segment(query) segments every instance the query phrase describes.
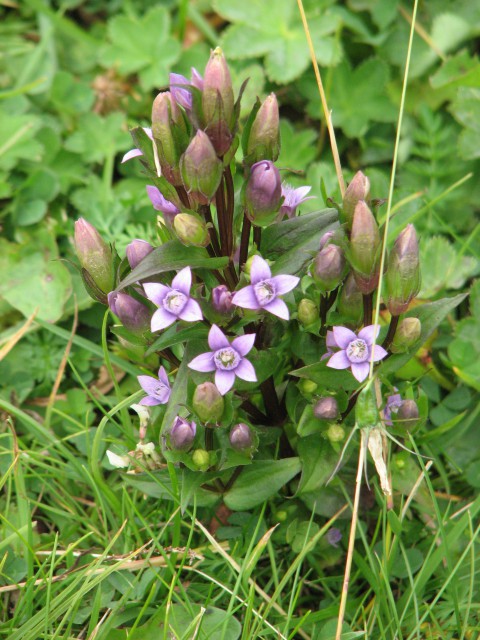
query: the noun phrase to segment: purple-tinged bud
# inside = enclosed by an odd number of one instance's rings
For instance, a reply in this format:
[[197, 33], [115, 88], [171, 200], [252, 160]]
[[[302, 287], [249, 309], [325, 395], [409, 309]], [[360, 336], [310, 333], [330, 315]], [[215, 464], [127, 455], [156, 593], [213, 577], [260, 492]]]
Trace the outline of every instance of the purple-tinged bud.
[[245, 161], [249, 164], [253, 164], [261, 160], [265, 160], [276, 161], [279, 155], [280, 149], [279, 112], [277, 99], [275, 94], [271, 93], [265, 100], [260, 107], [256, 115], [251, 127], [246, 148], [246, 156]]
[[417, 318], [410, 317], [402, 319], [398, 326], [392, 343], [390, 348], [393, 353], [400, 353], [409, 351], [412, 347], [420, 338], [422, 329], [420, 320]]
[[208, 451], [202, 449], [198, 449], [193, 452], [192, 457], [192, 461], [197, 469], [204, 472], [207, 471], [210, 466], [210, 455]]
[[281, 205], [282, 197], [282, 187], [280, 174], [278, 169], [271, 161], [265, 160], [256, 163], [251, 167], [250, 174], [247, 184], [245, 194], [246, 214], [254, 226], [266, 227], [276, 219]]
[[328, 231], [322, 235], [319, 245], [319, 251], [321, 251], [332, 239], [335, 235], [335, 231]]
[[339, 424], [331, 424], [328, 429], [326, 433], [328, 440], [332, 443], [337, 443], [342, 442], [345, 438], [345, 431], [343, 427]]
[[139, 239], [135, 239], [127, 245], [126, 250], [126, 254], [129, 265], [132, 270], [148, 255], [155, 249], [151, 244], [146, 241]]
[[419, 412], [417, 403], [414, 400], [406, 399], [401, 404], [396, 414], [392, 415], [392, 422], [395, 427], [404, 429], [406, 431], [412, 431], [419, 422]]
[[244, 451], [250, 449], [253, 444], [253, 436], [250, 428], [247, 424], [243, 423], [239, 423], [234, 426], [230, 431], [229, 440], [231, 445], [233, 449], [240, 451]]
[[319, 398], [316, 403], [313, 410], [314, 416], [319, 419], [326, 420], [334, 420], [338, 417], [339, 413], [337, 400], [334, 397], [328, 396]]
[[142, 334], [150, 328], [152, 312], [143, 304], [128, 294], [113, 291], [108, 294], [108, 304], [113, 313], [118, 317], [125, 328], [135, 334]]
[[206, 382], [197, 386], [193, 396], [192, 405], [195, 412], [203, 423], [217, 423], [221, 420], [225, 406], [225, 402], [223, 397], [213, 383]]
[[147, 194], [154, 209], [161, 212], [168, 227], [170, 228], [173, 223], [174, 218], [180, 211], [176, 203], [170, 201], [165, 198], [158, 188], [152, 185], [147, 185], [146, 188]]
[[356, 325], [360, 322], [363, 314], [363, 297], [361, 292], [358, 287], [354, 277], [351, 272], [344, 283], [338, 300], [337, 309], [346, 322]]
[[181, 184], [179, 169], [179, 164], [180, 158], [188, 143], [188, 137], [184, 120], [176, 101], [172, 97], [169, 91], [158, 94], [153, 103], [152, 110], [152, 131], [158, 153], [158, 156], [163, 175], [170, 183], [177, 186]]
[[232, 301], [233, 293], [229, 291], [226, 285], [219, 285], [212, 290], [212, 305], [215, 310], [216, 311], [221, 314], [226, 315], [230, 313], [232, 308]]
[[217, 47], [214, 51], [211, 52], [210, 58], [206, 66], [203, 81], [202, 103], [204, 119], [207, 124], [222, 116], [230, 127], [231, 127], [234, 113], [234, 93], [229, 69], [221, 47]]
[[198, 130], [185, 152], [182, 156], [180, 162], [180, 167], [183, 183], [188, 193], [197, 199], [200, 204], [208, 204], [213, 198], [219, 186], [222, 177], [223, 167], [222, 163], [217, 157], [216, 153], [208, 136], [202, 130]]
[[[93, 298], [106, 304], [106, 294], [115, 287], [114, 258], [111, 247], [104, 241], [94, 226], [88, 223], [85, 219], [81, 218], [75, 222], [74, 242], [76, 253], [83, 270], [82, 274], [88, 291]], [[97, 294], [92, 290], [98, 289]]]
[[373, 292], [377, 286], [379, 277], [379, 270], [381, 241], [377, 223], [372, 213], [364, 201], [359, 201], [355, 208], [350, 239], [349, 261], [352, 267], [357, 285], [361, 292], [365, 295]]
[[343, 251], [339, 246], [332, 244], [327, 244], [317, 255], [314, 261], [312, 269], [312, 275], [315, 281], [323, 292], [329, 292], [335, 289], [341, 282], [345, 274], [346, 263]]
[[193, 421], [189, 422], [181, 417], [177, 416], [174, 421], [169, 434], [169, 440], [170, 446], [173, 450], [186, 451], [192, 446], [196, 433], [196, 425]]
[[342, 539], [342, 535], [341, 531], [337, 528], [332, 527], [328, 531], [326, 537], [328, 543], [332, 546], [336, 548], [341, 540]]
[[206, 247], [210, 242], [210, 236], [205, 221], [198, 216], [192, 214], [180, 213], [174, 217], [173, 226], [179, 240], [187, 246]]
[[360, 200], [368, 203], [370, 195], [370, 183], [367, 177], [360, 171], [358, 171], [353, 178], [346, 190], [343, 200], [343, 215], [349, 229], [352, 227], [353, 218], [356, 206]]
[[191, 86], [191, 82], [183, 75], [175, 73], [170, 73], [169, 78], [170, 91], [174, 101], [187, 111], [190, 111], [192, 107], [192, 96], [191, 92], [187, 87]]
[[307, 326], [311, 325], [319, 319], [319, 311], [318, 307], [311, 299], [303, 298], [300, 302], [298, 306], [297, 313], [297, 317], [299, 321], [302, 325]]
[[391, 314], [397, 316], [406, 312], [411, 301], [418, 293], [421, 283], [418, 240], [413, 224], [408, 224], [406, 228], [399, 234], [389, 255], [386, 277], [387, 298], [386, 303]]

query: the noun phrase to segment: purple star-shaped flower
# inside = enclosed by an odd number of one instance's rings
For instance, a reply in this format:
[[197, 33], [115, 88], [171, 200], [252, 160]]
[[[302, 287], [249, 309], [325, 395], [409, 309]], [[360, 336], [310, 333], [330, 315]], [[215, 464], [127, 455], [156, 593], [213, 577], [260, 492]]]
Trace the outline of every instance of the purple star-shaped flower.
[[152, 185], [147, 185], [146, 188], [147, 194], [155, 210], [159, 211], [163, 214], [165, 219], [169, 224], [173, 224], [173, 220], [178, 213], [180, 213], [180, 209], [172, 202], [165, 198], [158, 188]]
[[[130, 150], [123, 156], [121, 163], [123, 163], [122, 164], [136, 157], [143, 155], [142, 151], [139, 149], [135, 148]], [[146, 133], [149, 138], [153, 141], [153, 136], [151, 128], [143, 127], [144, 132]]]
[[298, 205], [307, 200], [315, 198], [315, 196], [307, 196], [311, 189], [311, 186], [305, 186], [296, 188], [284, 182], [282, 185], [282, 195], [284, 199], [283, 203], [280, 209], [280, 213], [279, 217], [281, 220], [285, 214], [289, 218], [291, 218], [295, 215]]
[[149, 300], [159, 307], [154, 313], [151, 320], [151, 332], [158, 331], [169, 326], [179, 319], [189, 322], [194, 322], [203, 318], [202, 312], [198, 303], [190, 297], [190, 293], [192, 278], [190, 267], [185, 267], [173, 278], [171, 287], [157, 283], [145, 283], [143, 286], [146, 294]]
[[147, 394], [139, 403], [141, 405], [153, 406], [167, 403], [171, 394], [171, 390], [167, 374], [163, 366], [158, 370], [158, 379], [154, 377], [145, 375], [141, 375], [137, 377], [140, 384], [143, 389]]
[[187, 111], [191, 111], [193, 103], [192, 92], [188, 87], [194, 87], [202, 91], [203, 89], [203, 79], [196, 69], [192, 67], [192, 79], [191, 81], [183, 75], [174, 73], [170, 73], [170, 91], [175, 101]]
[[289, 312], [285, 302], [278, 297], [278, 296], [289, 292], [295, 288], [300, 280], [298, 277], [290, 275], [280, 275], [272, 277], [270, 268], [265, 260], [256, 254], [252, 260], [250, 272], [251, 284], [243, 288], [234, 294], [232, 299], [232, 303], [243, 308], [254, 310], [258, 310], [263, 309], [285, 320], [289, 320]]
[[248, 382], [256, 382], [257, 378], [253, 365], [244, 357], [252, 348], [257, 334], [245, 334], [234, 339], [231, 344], [218, 326], [213, 324], [209, 332], [208, 343], [212, 351], [201, 354], [192, 360], [188, 365], [191, 369], [202, 372], [210, 372], [215, 371], [215, 384], [222, 395], [226, 394], [232, 387], [236, 376]]
[[378, 345], [373, 346], [374, 341], [378, 335], [380, 329], [379, 325], [370, 325], [362, 329], [357, 335], [352, 331], [345, 327], [333, 327], [333, 335], [336, 344], [341, 350], [330, 357], [327, 366], [337, 369], [342, 369], [351, 368], [352, 374], [360, 383], [368, 376], [373, 349], [373, 361], [376, 362], [384, 358], [388, 355], [386, 350], [382, 347]]

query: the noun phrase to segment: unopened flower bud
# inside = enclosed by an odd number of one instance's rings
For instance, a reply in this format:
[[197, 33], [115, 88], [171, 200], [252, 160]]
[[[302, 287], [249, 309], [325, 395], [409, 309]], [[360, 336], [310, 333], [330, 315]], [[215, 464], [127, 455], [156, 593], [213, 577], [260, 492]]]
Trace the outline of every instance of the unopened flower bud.
[[302, 378], [299, 382], [298, 384], [299, 388], [304, 395], [307, 396], [311, 396], [316, 390], [318, 385], [313, 381], [308, 379]]
[[163, 175], [172, 184], [177, 185], [181, 184], [179, 169], [179, 163], [181, 155], [187, 146], [188, 142], [188, 138], [186, 128], [183, 117], [177, 104], [169, 91], [158, 94], [153, 103], [152, 110], [152, 131], [158, 153], [158, 156]]
[[413, 224], [408, 224], [406, 228], [399, 234], [389, 255], [386, 277], [387, 298], [386, 303], [391, 314], [397, 316], [407, 311], [409, 304], [419, 291], [421, 280], [420, 273], [418, 240]]
[[192, 214], [180, 213], [174, 217], [173, 225], [176, 233], [181, 242], [187, 246], [207, 247], [210, 242], [209, 232], [205, 222], [198, 216]]
[[337, 400], [333, 397], [329, 396], [319, 398], [314, 407], [313, 412], [316, 418], [324, 420], [335, 420], [339, 414]]
[[207, 471], [210, 465], [210, 456], [208, 451], [202, 449], [198, 449], [193, 452], [192, 457], [192, 461], [197, 468], [201, 471]]
[[335, 235], [335, 232], [331, 231], [328, 231], [322, 235], [319, 245], [319, 251], [321, 251], [332, 239]]
[[139, 239], [135, 239], [127, 245], [126, 249], [126, 253], [127, 259], [132, 270], [149, 254], [155, 249], [151, 244], [146, 241]]
[[338, 300], [337, 309], [346, 322], [357, 325], [362, 317], [363, 311], [363, 296], [356, 283], [353, 273], [350, 273], [344, 283]]
[[336, 288], [341, 282], [344, 276], [345, 272], [346, 263], [343, 251], [339, 246], [332, 244], [327, 244], [317, 255], [314, 261], [312, 269], [312, 276], [322, 291], [329, 292]]
[[219, 285], [212, 290], [212, 305], [216, 312], [225, 315], [229, 314], [232, 308], [232, 301], [233, 293], [229, 291], [226, 285]]
[[180, 162], [180, 166], [183, 183], [189, 194], [196, 198], [202, 204], [206, 204], [210, 202], [215, 194], [220, 184], [223, 168], [222, 163], [217, 157], [216, 153], [208, 136], [203, 131], [198, 130], [185, 152], [182, 156]]
[[246, 450], [252, 447], [253, 442], [253, 438], [252, 433], [250, 428], [247, 424], [243, 423], [236, 424], [231, 430], [229, 437], [230, 443], [233, 449], [237, 450], [242, 451]]
[[265, 100], [260, 107], [256, 115], [251, 127], [246, 147], [245, 159], [248, 164], [253, 164], [261, 160], [277, 161], [280, 149], [279, 114], [278, 102], [275, 94], [271, 93]]
[[365, 295], [373, 292], [378, 284], [381, 240], [377, 223], [372, 213], [364, 201], [360, 201], [356, 206], [353, 218], [352, 228], [350, 240], [350, 262], [353, 269], [356, 282], [359, 289]]
[[181, 417], [177, 416], [174, 420], [172, 427], [169, 434], [169, 441], [170, 445], [173, 450], [188, 450], [193, 443], [196, 433], [196, 425], [193, 421], [189, 422]]
[[303, 298], [298, 305], [297, 316], [300, 323], [305, 326], [309, 326], [318, 320], [319, 316], [319, 311], [318, 307], [311, 299]]
[[329, 428], [326, 433], [327, 437], [331, 443], [335, 443], [342, 442], [345, 437], [345, 430], [341, 425], [337, 424], [331, 424]]
[[210, 382], [206, 382], [197, 386], [194, 393], [192, 404], [195, 411], [198, 416], [203, 423], [218, 423], [221, 419], [224, 411], [225, 405], [224, 399], [214, 384]]
[[[96, 299], [106, 303], [106, 294], [115, 287], [114, 264], [114, 258], [111, 247], [104, 241], [94, 226], [88, 223], [85, 219], [81, 218], [75, 222], [74, 244], [78, 259], [83, 269], [84, 281], [90, 294]], [[93, 287], [98, 289], [98, 295], [92, 292]]]
[[421, 321], [417, 318], [409, 317], [403, 319], [399, 324], [395, 334], [395, 336], [391, 345], [391, 351], [394, 353], [399, 353], [407, 351], [418, 341], [421, 335]]
[[204, 117], [207, 124], [220, 115], [218, 112], [220, 103], [222, 112], [227, 124], [231, 125], [234, 111], [234, 96], [232, 82], [228, 65], [221, 48], [217, 47], [211, 54], [208, 62], [206, 66], [203, 81], [202, 105]]
[[363, 201], [368, 202], [370, 194], [370, 183], [367, 177], [360, 171], [358, 171], [353, 178], [346, 190], [343, 200], [343, 214], [348, 228], [351, 228], [354, 214], [356, 206], [359, 201]]
[[125, 328], [135, 334], [141, 334], [148, 330], [150, 326], [152, 312], [143, 304], [128, 294], [113, 291], [108, 294], [108, 304], [113, 313], [118, 317]]
[[281, 177], [278, 168], [270, 161], [265, 160], [256, 163], [251, 168], [250, 175], [247, 184], [245, 194], [246, 211], [249, 219], [256, 226], [264, 227], [275, 221], [281, 205], [282, 195]]
[[396, 414], [392, 416], [392, 422], [395, 427], [404, 429], [406, 431], [412, 431], [419, 421], [419, 412], [417, 403], [414, 400], [406, 399], [401, 404]]

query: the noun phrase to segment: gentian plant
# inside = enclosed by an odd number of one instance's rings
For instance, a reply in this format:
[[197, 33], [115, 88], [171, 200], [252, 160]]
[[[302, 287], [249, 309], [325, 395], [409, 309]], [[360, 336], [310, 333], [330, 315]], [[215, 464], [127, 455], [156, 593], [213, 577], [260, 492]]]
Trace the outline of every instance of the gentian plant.
[[[378, 471], [385, 476], [384, 434], [406, 435], [426, 417], [426, 400], [414, 385], [399, 381], [395, 373], [406, 364], [456, 302], [443, 299], [432, 303], [416, 300], [421, 281], [417, 234], [411, 223], [390, 241], [383, 287], [379, 290], [384, 235], [376, 216], [380, 200], [371, 200], [369, 180], [360, 170], [349, 183], [341, 203], [302, 215], [302, 202], [322, 195], [310, 186], [290, 187], [277, 163], [280, 147], [278, 101], [273, 94], [255, 104], [245, 122], [239, 120], [241, 95], [235, 98], [228, 66], [221, 49], [214, 49], [202, 77], [194, 68], [191, 79], [172, 73], [170, 90], [160, 93], [153, 102], [151, 127], [137, 127], [131, 130], [135, 148], [122, 159], [140, 164], [146, 177], [146, 189], [152, 205], [152, 224], [159, 223], [161, 241], [155, 247], [141, 239], [133, 240], [122, 260], [86, 220], [76, 222], [75, 244], [86, 286], [95, 300], [109, 305], [121, 345], [144, 370], [137, 378], [144, 395], [140, 405], [149, 405], [148, 425], [142, 427], [140, 439], [149, 438], [148, 469], [167, 485], [173, 468], [179, 470], [178, 482], [186, 482], [185, 499], [208, 505], [222, 498], [230, 509], [249, 509], [297, 478], [296, 495], [312, 505], [337, 465], [342, 449], [358, 428], [371, 430], [370, 449]], [[142, 473], [146, 449], [130, 456], [130, 472]], [[381, 312], [375, 322], [373, 310], [378, 302]], [[330, 543], [336, 545], [340, 537], [332, 532]], [[388, 484], [383, 476], [381, 486], [388, 493]]]

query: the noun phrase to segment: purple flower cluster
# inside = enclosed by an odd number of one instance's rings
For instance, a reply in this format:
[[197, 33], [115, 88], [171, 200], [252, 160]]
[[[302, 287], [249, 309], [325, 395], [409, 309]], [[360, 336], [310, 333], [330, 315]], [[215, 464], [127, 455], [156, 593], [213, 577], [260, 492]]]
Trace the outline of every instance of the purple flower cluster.
[[141, 375], [137, 377], [141, 387], [148, 394], [139, 403], [140, 405], [153, 406], [167, 403], [170, 397], [171, 389], [167, 374], [163, 366], [158, 370], [158, 378], [154, 378], [153, 376]]
[[159, 308], [154, 313], [151, 320], [151, 328], [152, 332], [158, 331], [169, 326], [179, 319], [189, 322], [194, 322], [203, 318], [202, 312], [198, 303], [190, 297], [190, 292], [192, 280], [191, 270], [189, 267], [185, 267], [173, 278], [171, 287], [158, 283], [146, 283], [143, 285], [147, 297]]

